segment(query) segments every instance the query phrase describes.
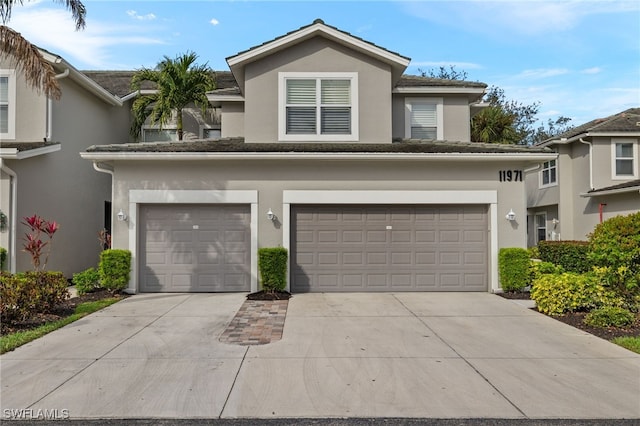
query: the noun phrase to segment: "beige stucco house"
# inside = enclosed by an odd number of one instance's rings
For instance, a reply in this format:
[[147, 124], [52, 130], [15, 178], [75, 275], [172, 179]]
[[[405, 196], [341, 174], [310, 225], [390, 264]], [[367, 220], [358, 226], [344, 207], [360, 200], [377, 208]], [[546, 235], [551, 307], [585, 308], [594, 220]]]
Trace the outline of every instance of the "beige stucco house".
[[527, 174], [526, 182], [529, 231], [528, 246], [534, 246], [541, 240], [586, 240], [588, 235], [598, 223], [611, 217], [640, 211], [640, 108], [632, 108], [608, 117], [591, 121], [543, 142], [538, 146], [551, 148], [558, 153], [558, 158], [543, 163], [540, 168]]
[[487, 87], [483, 83], [442, 80], [403, 75], [411, 59], [318, 21], [227, 58], [232, 84], [221, 85], [208, 96], [220, 119], [220, 138], [167, 142], [91, 145], [80, 156], [113, 175], [113, 243], [115, 248], [130, 249], [134, 257], [128, 292], [256, 291], [259, 287], [257, 253], [259, 247], [283, 246], [290, 250], [288, 288], [293, 292], [388, 291], [498, 291], [497, 256], [500, 247], [526, 247], [526, 222], [525, 171], [558, 157], [548, 148], [478, 144], [470, 141], [470, 120]]
[[52, 100], [28, 87], [10, 58], [0, 56], [0, 210], [6, 219], [6, 225], [0, 229], [0, 246], [8, 249], [9, 259], [7, 267], [12, 271], [31, 270], [30, 256], [22, 250], [22, 239], [27, 228], [21, 224], [22, 218], [35, 214], [60, 223], [62, 228], [55, 234], [52, 253], [47, 269], [61, 271], [68, 277], [98, 263], [99, 249], [98, 232], [110, 223], [111, 178], [107, 175], [96, 173], [91, 164], [81, 159], [79, 153], [90, 145], [127, 141], [129, 113], [122, 108], [122, 101], [87, 77], [62, 58], [41, 49], [42, 56], [53, 65], [62, 89], [61, 100]]

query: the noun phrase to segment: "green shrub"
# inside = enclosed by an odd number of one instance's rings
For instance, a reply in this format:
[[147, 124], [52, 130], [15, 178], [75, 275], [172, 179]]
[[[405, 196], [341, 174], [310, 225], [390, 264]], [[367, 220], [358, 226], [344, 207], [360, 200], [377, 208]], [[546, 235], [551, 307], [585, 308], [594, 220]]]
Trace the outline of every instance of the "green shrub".
[[91, 267], [82, 272], [73, 274], [72, 281], [75, 286], [77, 291], [79, 295], [82, 295], [100, 288], [99, 276], [99, 272], [95, 268]]
[[7, 257], [7, 251], [5, 248], [1, 247], [0, 248], [0, 271], [5, 270]]
[[630, 215], [613, 217], [596, 226], [594, 230], [589, 236], [589, 252], [587, 258], [594, 266], [602, 268], [599, 271], [604, 282], [613, 289], [621, 296], [630, 301], [640, 293], [640, 212]]
[[99, 273], [99, 280], [102, 287], [108, 289], [112, 292], [118, 292], [124, 289], [128, 284], [131, 267], [131, 253], [129, 250], [115, 249], [108, 249], [101, 252], [100, 256]]
[[499, 275], [501, 286], [504, 291], [521, 291], [529, 284], [530, 276], [530, 262], [529, 252], [523, 248], [502, 248], [499, 252]]
[[541, 241], [538, 245], [539, 254], [542, 261], [550, 262], [562, 266], [567, 272], [584, 273], [590, 271], [591, 267], [591, 263], [587, 260], [587, 255], [589, 251], [589, 246], [588, 242], [582, 241]]
[[49, 313], [68, 298], [67, 280], [61, 272], [32, 271], [13, 275], [5, 272], [0, 274], [0, 316], [2, 321], [13, 322], [26, 320], [38, 313]]
[[584, 323], [590, 326], [602, 328], [609, 327], [623, 327], [631, 325], [635, 322], [636, 318], [635, 314], [628, 310], [620, 307], [610, 306], [606, 306], [591, 311], [585, 316]]
[[263, 289], [271, 292], [284, 290], [286, 286], [287, 264], [287, 249], [280, 247], [275, 247], [273, 248], [260, 248], [258, 251], [258, 264], [260, 272], [260, 276]]
[[532, 259], [540, 259], [540, 255], [538, 247], [534, 246], [527, 249], [530, 257]]
[[601, 284], [596, 275], [591, 273], [579, 274], [569, 272], [560, 274], [541, 274], [532, 285], [531, 298], [535, 301], [539, 311], [549, 315], [560, 315], [566, 312], [583, 311], [603, 306], [618, 306], [622, 305], [622, 300]]
[[566, 272], [562, 266], [553, 264], [554, 263], [539, 261], [532, 261], [530, 267], [530, 281], [531, 285], [534, 285], [535, 281], [543, 275], [550, 274], [561, 274]]

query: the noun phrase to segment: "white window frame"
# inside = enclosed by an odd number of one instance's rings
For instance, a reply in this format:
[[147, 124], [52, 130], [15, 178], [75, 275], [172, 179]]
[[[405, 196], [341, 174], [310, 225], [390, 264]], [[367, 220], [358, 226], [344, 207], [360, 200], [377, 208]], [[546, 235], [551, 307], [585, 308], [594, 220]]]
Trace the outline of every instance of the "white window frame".
[[[534, 224], [535, 240], [537, 245], [540, 241], [546, 241], [547, 239], [547, 228], [548, 230], [547, 221], [547, 213], [545, 212], [537, 212], [534, 216]], [[544, 228], [540, 227], [538, 224], [538, 217], [543, 217], [544, 219]], [[539, 239], [539, 231], [540, 229], [544, 229], [544, 231], [545, 239], [543, 240]]]
[[[279, 72], [278, 77], [278, 84], [279, 88], [278, 95], [278, 136], [280, 141], [359, 141], [359, 117], [358, 76], [358, 72]], [[319, 81], [325, 79], [350, 80], [351, 116], [351, 134], [333, 134], [329, 135], [320, 133], [321, 126], [318, 120], [317, 134], [286, 134], [286, 79], [315, 79]], [[318, 97], [318, 106], [320, 101]], [[319, 109], [317, 117], [320, 113]]]
[[142, 130], [141, 141], [144, 142], [167, 142], [165, 141], [147, 141], [146, 138], [146, 132], [150, 130], [155, 131], [175, 131], [176, 133], [176, 140], [174, 141], [177, 141], [177, 127], [173, 126], [163, 126], [161, 130], [159, 126], [154, 126], [144, 125], [143, 127], [142, 125]]
[[16, 130], [16, 103], [17, 99], [16, 94], [16, 74], [14, 69], [0, 69], [0, 77], [8, 77], [8, 127], [7, 132], [0, 133], [0, 140], [15, 140], [16, 136], [15, 134]]
[[[627, 180], [638, 179], [638, 143], [637, 139], [625, 138], [612, 138], [611, 148], [612, 180]], [[620, 159], [628, 159], [632, 161], [632, 169], [633, 173], [630, 175], [617, 175], [616, 161], [620, 158], [616, 157], [616, 146], [619, 144], [631, 144], [633, 150], [632, 157], [621, 157]]]
[[219, 125], [200, 125], [199, 128], [199, 135], [201, 139], [206, 139], [205, 134], [206, 131], [211, 130], [216, 130], [220, 132], [221, 135], [221, 126]]
[[435, 97], [405, 97], [405, 137], [410, 140], [411, 136], [411, 116], [414, 103], [431, 104], [436, 105], [436, 124], [437, 126], [436, 131], [437, 135], [435, 139], [440, 140], [444, 140], [444, 139], [443, 98]]
[[[558, 185], [558, 159], [553, 159], [555, 160], [550, 160], [542, 163], [541, 169], [539, 175], [539, 188], [544, 188], [556, 186]], [[550, 180], [549, 183], [544, 184], [543, 176], [545, 171], [548, 171]], [[555, 180], [551, 182], [551, 170], [555, 168]], [[552, 168], [550, 165], [552, 161], [555, 161], [555, 164]], [[549, 167], [545, 167], [546, 164], [549, 164]]]

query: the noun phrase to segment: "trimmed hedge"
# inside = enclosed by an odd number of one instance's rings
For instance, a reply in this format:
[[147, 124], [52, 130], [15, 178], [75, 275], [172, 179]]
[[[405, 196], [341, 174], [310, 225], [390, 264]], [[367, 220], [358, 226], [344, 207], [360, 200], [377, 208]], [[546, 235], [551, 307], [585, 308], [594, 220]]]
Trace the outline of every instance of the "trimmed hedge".
[[102, 287], [113, 292], [118, 292], [122, 290], [128, 285], [131, 266], [131, 253], [129, 250], [115, 249], [108, 249], [101, 252], [100, 256], [99, 273], [99, 280]]
[[562, 266], [567, 272], [583, 273], [588, 272], [591, 268], [591, 264], [588, 259], [589, 247], [589, 243], [585, 241], [540, 241], [538, 245], [539, 256], [542, 261], [549, 262]]
[[72, 281], [75, 286], [77, 291], [79, 295], [82, 295], [100, 288], [99, 275], [99, 271], [92, 267], [82, 272], [73, 274]]
[[626, 327], [632, 325], [636, 320], [636, 315], [629, 310], [619, 307], [608, 306], [593, 310], [586, 315], [583, 322], [589, 326], [602, 328], [611, 327]]
[[531, 263], [528, 250], [523, 248], [502, 248], [499, 252], [498, 264], [499, 266], [499, 275], [501, 286], [504, 291], [521, 291], [529, 284]]
[[67, 281], [62, 272], [36, 271], [32, 271], [13, 275], [6, 272], [0, 273], [0, 319], [7, 322], [26, 321], [38, 313], [49, 313], [58, 305], [65, 301], [69, 296], [67, 285]]
[[274, 292], [284, 290], [286, 286], [287, 262], [287, 249], [280, 247], [272, 248], [260, 248], [258, 251], [258, 263], [262, 287], [266, 291]]

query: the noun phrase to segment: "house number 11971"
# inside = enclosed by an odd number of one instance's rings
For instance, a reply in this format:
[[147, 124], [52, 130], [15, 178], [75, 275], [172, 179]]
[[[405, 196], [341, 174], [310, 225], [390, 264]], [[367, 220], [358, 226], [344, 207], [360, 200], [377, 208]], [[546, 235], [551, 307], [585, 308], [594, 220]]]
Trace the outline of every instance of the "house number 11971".
[[523, 179], [523, 174], [522, 170], [500, 170], [499, 173], [499, 181], [502, 182], [516, 182], [520, 181], [520, 183]]

